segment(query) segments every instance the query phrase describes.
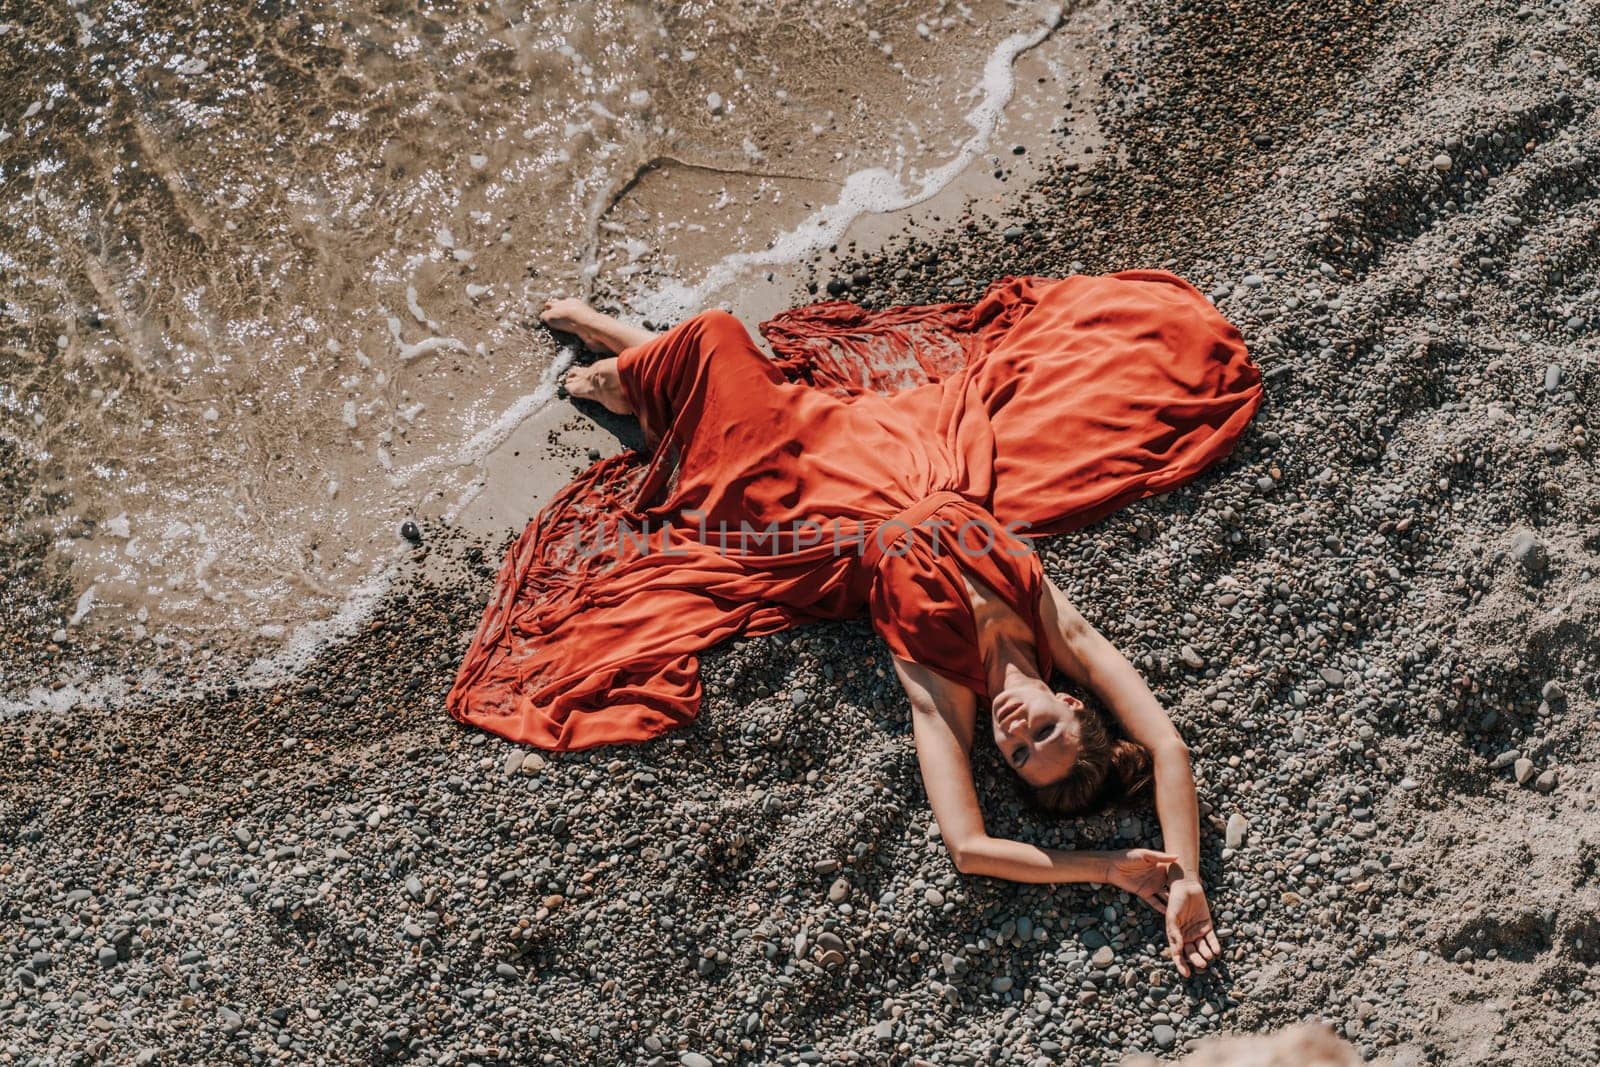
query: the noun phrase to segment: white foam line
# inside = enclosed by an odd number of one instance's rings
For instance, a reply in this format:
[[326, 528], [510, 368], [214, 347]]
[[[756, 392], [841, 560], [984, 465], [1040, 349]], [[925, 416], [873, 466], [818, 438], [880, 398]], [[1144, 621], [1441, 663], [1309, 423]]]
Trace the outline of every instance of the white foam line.
[[328, 645], [348, 637], [367, 624], [391, 587], [401, 561], [395, 559], [381, 572], [363, 581], [349, 594], [331, 616], [299, 624], [281, 648], [269, 655], [258, 658], [246, 667], [236, 684], [250, 688], [266, 687], [287, 680], [308, 664]]
[[905, 209], [930, 199], [956, 179], [987, 146], [1003, 110], [1015, 91], [1015, 76], [1012, 67], [1016, 57], [1046, 39], [1061, 24], [1062, 12], [1054, 8], [1039, 29], [1014, 34], [1001, 42], [989, 56], [982, 75], [983, 98], [964, 117], [975, 130], [954, 157], [924, 175], [909, 192], [897, 176], [882, 168], [867, 168], [849, 175], [837, 202], [815, 211], [795, 228], [778, 236], [770, 247], [758, 251], [730, 254], [714, 265], [697, 285], [669, 281], [656, 289], [644, 291], [631, 301], [635, 311], [647, 319], [672, 320], [708, 305], [710, 297], [757, 268], [795, 262], [818, 249], [836, 243], [860, 215], [886, 213]]
[[[575, 350], [564, 347], [541, 375], [534, 391], [518, 399], [489, 425], [464, 443], [454, 453], [425, 460], [397, 470], [394, 477], [407, 484], [418, 476], [452, 466], [470, 466], [479, 463], [508, 439], [520, 424], [549, 405], [555, 398], [563, 372], [573, 361]], [[446, 521], [452, 521], [479, 491], [475, 488], [455, 503], [445, 514]]]
[[[108, 676], [84, 684], [70, 683], [58, 689], [35, 685], [22, 695], [8, 695], [0, 699], [0, 717], [14, 717], [42, 711], [62, 712], [80, 704], [109, 707], [129, 699], [133, 696], [131, 686], [120, 676]], [[159, 679], [155, 671], [146, 669], [140, 677], [143, 682], [154, 682]]]

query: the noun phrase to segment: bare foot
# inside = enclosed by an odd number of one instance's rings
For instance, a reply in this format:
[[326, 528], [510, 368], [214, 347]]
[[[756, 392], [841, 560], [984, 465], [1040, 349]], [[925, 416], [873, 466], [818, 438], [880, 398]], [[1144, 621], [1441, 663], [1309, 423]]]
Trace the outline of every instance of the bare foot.
[[571, 397], [595, 401], [616, 414], [631, 414], [632, 410], [621, 389], [616, 358], [602, 359], [590, 366], [576, 367], [569, 371], [563, 382]]
[[588, 348], [609, 351], [597, 329], [606, 318], [584, 301], [568, 297], [547, 299], [541, 311], [539, 319], [552, 329], [575, 334]]

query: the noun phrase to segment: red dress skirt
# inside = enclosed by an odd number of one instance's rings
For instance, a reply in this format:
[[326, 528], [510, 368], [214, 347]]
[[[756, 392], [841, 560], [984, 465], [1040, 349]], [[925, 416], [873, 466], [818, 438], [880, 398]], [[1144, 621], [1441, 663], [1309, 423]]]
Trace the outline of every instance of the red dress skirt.
[[701, 699], [697, 653], [731, 636], [768, 634], [807, 622], [869, 614], [892, 652], [987, 695], [963, 569], [992, 588], [1033, 625], [1044, 676], [1051, 666], [1040, 615], [1043, 574], [1028, 539], [1085, 525], [1138, 498], [1175, 488], [1230, 451], [1262, 400], [1261, 379], [1238, 333], [1192, 285], [1165, 271], [1137, 270], [1102, 276], [1004, 278], [992, 284], [980, 302], [893, 308], [873, 313], [841, 300], [791, 310], [760, 326], [778, 358], [765, 357], [739, 321], [724, 311], [707, 311], [618, 356], [622, 388], [654, 447], [649, 457], [631, 452], [599, 462], [550, 501], [511, 549], [447, 701], [452, 716], [512, 739], [559, 751], [645, 740], [693, 720]]

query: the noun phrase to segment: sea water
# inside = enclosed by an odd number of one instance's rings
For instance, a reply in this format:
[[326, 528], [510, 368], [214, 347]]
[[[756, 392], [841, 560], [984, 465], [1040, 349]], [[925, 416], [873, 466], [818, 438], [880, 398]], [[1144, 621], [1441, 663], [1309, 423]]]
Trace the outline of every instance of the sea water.
[[[553, 400], [563, 354], [537, 325], [549, 295], [627, 294], [633, 316], [669, 321], [715, 299], [756, 272], [798, 260], [835, 240], [861, 214], [898, 209], [933, 195], [989, 146], [1016, 59], [1060, 23], [1056, 5], [798, 0], [796, 3], [0, 4], [0, 435], [23, 462], [32, 499], [13, 535], [44, 535], [75, 593], [58, 625], [173, 648], [228, 647], [266, 681], [360, 624], [408, 546], [398, 533], [407, 517], [450, 515], [482, 485], [482, 458], [523, 420]], [[662, 237], [684, 220], [717, 215], [735, 194], [762, 203], [719, 241], [716, 262], [688, 269]], [[77, 682], [64, 692], [0, 675], [0, 704], [19, 708], [117, 695], [118, 687]], [[686, 246], [711, 233], [687, 222], [676, 233]]]

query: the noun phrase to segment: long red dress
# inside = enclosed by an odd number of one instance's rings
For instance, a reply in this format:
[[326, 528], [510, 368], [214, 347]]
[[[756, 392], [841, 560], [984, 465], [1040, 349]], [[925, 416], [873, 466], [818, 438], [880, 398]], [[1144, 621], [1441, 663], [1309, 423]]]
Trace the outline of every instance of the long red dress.
[[512, 739], [560, 751], [648, 739], [694, 719], [701, 699], [697, 653], [733, 635], [760, 635], [867, 611], [890, 650], [987, 695], [963, 568], [1003, 596], [1035, 629], [1042, 670], [1051, 666], [1039, 612], [1043, 573], [1027, 539], [1083, 526], [1136, 499], [1173, 489], [1230, 451], [1262, 400], [1260, 377], [1238, 333], [1192, 285], [1165, 271], [1134, 270], [1104, 276], [1012, 277], [993, 282], [980, 302], [895, 308], [873, 313], [841, 300], [791, 310], [760, 326], [778, 358], [766, 358], [737, 319], [724, 311], [707, 311], [618, 356], [622, 387], [655, 450], [603, 459], [551, 500], [512, 547], [447, 702], [452, 716]]

